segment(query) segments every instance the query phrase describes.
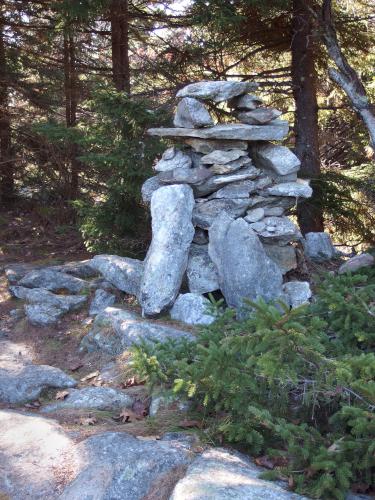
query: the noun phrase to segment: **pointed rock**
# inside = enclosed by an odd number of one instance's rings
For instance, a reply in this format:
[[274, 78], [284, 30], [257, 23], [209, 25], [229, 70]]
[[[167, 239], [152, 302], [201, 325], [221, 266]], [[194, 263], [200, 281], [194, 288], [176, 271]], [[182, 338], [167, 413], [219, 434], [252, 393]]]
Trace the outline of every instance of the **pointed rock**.
[[254, 161], [258, 167], [260, 167], [273, 170], [277, 175], [284, 176], [296, 172], [299, 170], [301, 163], [295, 154], [288, 148], [284, 146], [277, 145], [270, 143], [259, 143], [251, 147], [251, 154]]
[[185, 97], [178, 103], [174, 119], [174, 126], [178, 127], [189, 128], [198, 128], [210, 126], [215, 125], [208, 111], [203, 104], [199, 101], [193, 98], [189, 97]]

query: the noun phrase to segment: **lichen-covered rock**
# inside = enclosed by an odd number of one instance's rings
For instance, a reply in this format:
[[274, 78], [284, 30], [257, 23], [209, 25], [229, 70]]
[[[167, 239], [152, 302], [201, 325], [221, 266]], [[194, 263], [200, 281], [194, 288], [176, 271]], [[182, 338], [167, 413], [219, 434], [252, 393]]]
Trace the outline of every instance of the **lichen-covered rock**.
[[362, 253], [351, 258], [339, 267], [338, 273], [341, 274], [348, 272], [354, 272], [364, 267], [368, 267], [374, 265], [375, 261], [374, 257], [368, 253]]
[[122, 257], [114, 255], [103, 255], [94, 256], [91, 262], [92, 267], [98, 270], [102, 274], [105, 279], [111, 283], [117, 288], [122, 291], [132, 295], [138, 295], [143, 272], [143, 262], [139, 260], [126, 257]]
[[215, 264], [218, 271], [220, 288], [229, 306], [239, 309], [243, 307], [245, 299], [255, 300], [259, 298], [269, 301], [280, 297], [282, 293], [282, 274], [280, 269], [267, 255], [258, 237], [245, 220], [241, 219], [234, 220], [225, 213], [221, 213], [209, 228], [209, 255]]
[[215, 150], [210, 153], [203, 156], [201, 160], [202, 164], [213, 165], [217, 164], [221, 165], [229, 163], [242, 157], [247, 157], [247, 152], [240, 149], [230, 149], [232, 150], [225, 151], [219, 150]]
[[139, 317], [136, 313], [119, 308], [113, 307], [108, 307], [97, 315], [90, 331], [82, 340], [80, 347], [81, 351], [87, 351], [91, 352], [100, 350], [112, 355], [120, 354], [126, 350], [134, 344], [144, 340], [163, 342], [171, 338], [178, 340], [183, 338], [194, 341], [194, 337], [189, 333], [151, 320], [145, 320]]
[[159, 172], [163, 172], [170, 171], [177, 168], [189, 168], [192, 166], [192, 162], [191, 157], [174, 147], [170, 147], [163, 154], [161, 160], [154, 166], [155, 170]]
[[210, 301], [202, 295], [195, 293], [187, 293], [185, 294], [180, 294], [177, 298], [170, 312], [171, 318], [191, 325], [208, 325], [215, 321], [215, 318], [209, 312]]
[[50, 291], [54, 291], [67, 290], [72, 293], [78, 293], [88, 287], [88, 282], [79, 278], [73, 276], [69, 274], [52, 269], [47, 268], [45, 269], [33, 270], [25, 275], [18, 283], [21, 286], [29, 288], [43, 288]]
[[107, 307], [111, 306], [115, 303], [116, 299], [115, 295], [103, 289], [97, 289], [95, 293], [94, 297], [90, 305], [89, 315], [96, 315]]
[[21, 347], [6, 340], [0, 340], [0, 403], [21, 404], [37, 399], [43, 390], [49, 387], [62, 388], [73, 387], [77, 384], [73, 378], [65, 374], [62, 370], [46, 365], [35, 365], [26, 357], [15, 355], [15, 349], [19, 353]]
[[87, 259], [82, 261], [78, 261], [68, 262], [64, 264], [53, 266], [49, 266], [49, 269], [55, 270], [69, 274], [79, 278], [86, 279], [95, 277], [99, 274], [96, 270], [91, 267], [91, 259]]
[[191, 97], [204, 100], [212, 100], [218, 103], [232, 98], [236, 96], [245, 94], [250, 91], [254, 90], [258, 87], [258, 83], [248, 82], [211, 81], [202, 81], [190, 84], [184, 87], [177, 92], [177, 97]]
[[52, 413], [64, 409], [80, 410], [83, 409], [92, 409], [104, 411], [109, 411], [118, 410], [124, 408], [131, 408], [134, 402], [134, 398], [130, 396], [124, 391], [108, 387], [86, 387], [79, 389], [70, 389], [68, 394], [63, 400], [52, 403], [41, 408], [41, 413]]
[[187, 265], [189, 248], [194, 235], [194, 228], [191, 221], [194, 204], [193, 190], [187, 185], [174, 185], [161, 188], [153, 194], [151, 202], [152, 228], [152, 241], [145, 260], [143, 277], [139, 297], [144, 315], [154, 316], [169, 308], [173, 303], [180, 289], [182, 281]]
[[188, 287], [191, 293], [203, 294], [218, 290], [220, 288], [218, 279], [218, 275], [216, 267], [209, 256], [208, 251], [208, 245], [196, 245], [192, 244], [189, 252], [189, 256], [186, 274], [187, 276]]
[[210, 126], [215, 125], [208, 111], [202, 103], [196, 99], [189, 97], [185, 97], [178, 103], [174, 119], [174, 126], [178, 127], [193, 128], [198, 128]]
[[295, 248], [291, 245], [279, 246], [278, 245], [266, 244], [263, 241], [263, 246], [268, 257], [276, 263], [280, 269], [283, 275], [284, 274], [293, 269], [297, 269], [297, 261]]
[[189, 467], [186, 474], [176, 485], [171, 496], [170, 500], [261, 500], [308, 500], [306, 498], [288, 491], [285, 483], [265, 481], [259, 477], [265, 471], [256, 465], [243, 455], [223, 449], [218, 448], [207, 450], [193, 461]]
[[311, 232], [306, 234], [303, 242], [305, 254], [309, 259], [319, 261], [331, 260], [337, 256], [337, 251], [333, 245], [329, 234], [324, 232]]
[[284, 284], [283, 289], [286, 295], [289, 306], [293, 308], [300, 306], [309, 302], [312, 296], [310, 285], [308, 282], [295, 281], [291, 281]]

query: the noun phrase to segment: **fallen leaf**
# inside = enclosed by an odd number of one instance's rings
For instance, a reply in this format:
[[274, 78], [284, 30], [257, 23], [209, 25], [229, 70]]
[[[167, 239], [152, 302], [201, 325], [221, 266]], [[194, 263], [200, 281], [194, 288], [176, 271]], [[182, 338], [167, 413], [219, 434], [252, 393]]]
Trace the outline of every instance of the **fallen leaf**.
[[99, 375], [99, 371], [95, 371], [90, 373], [84, 377], [80, 379], [82, 383], [83, 382], [84, 382], [92, 379], [98, 376]]
[[64, 390], [62, 391], [58, 391], [55, 397], [56, 400], [63, 400], [69, 395], [69, 391], [68, 390]]
[[202, 423], [200, 421], [196, 420], [183, 420], [179, 424], [178, 423], [179, 427], [188, 428], [192, 428], [196, 427], [200, 428], [202, 427]]
[[79, 425], [94, 425], [97, 423], [97, 419], [94, 417], [81, 417], [78, 421]]

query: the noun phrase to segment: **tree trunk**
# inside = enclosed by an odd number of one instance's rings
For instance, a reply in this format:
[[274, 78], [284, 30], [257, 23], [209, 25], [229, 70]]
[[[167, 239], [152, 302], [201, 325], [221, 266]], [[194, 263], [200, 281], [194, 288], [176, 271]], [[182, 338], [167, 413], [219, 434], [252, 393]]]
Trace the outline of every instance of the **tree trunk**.
[[116, 89], [120, 91], [124, 91], [128, 94], [130, 94], [130, 74], [129, 51], [129, 23], [128, 0], [112, 0], [110, 7], [111, 31], [112, 55], [112, 67], [113, 79]]
[[311, 183], [314, 193], [312, 198], [298, 203], [297, 212], [299, 225], [303, 234], [310, 232], [319, 232], [324, 230], [322, 210], [319, 200], [319, 183], [320, 165], [318, 135], [318, 108], [316, 90], [316, 78], [313, 18], [309, 10], [309, 1], [299, 0], [293, 0], [292, 41], [291, 47], [293, 92], [295, 101], [295, 152], [301, 163], [300, 177], [311, 179]]
[[350, 65], [344, 54], [342, 52], [339, 45], [332, 17], [332, 11], [331, 0], [324, 0], [322, 10], [321, 23], [323, 30], [323, 38], [330, 56], [337, 66], [338, 70], [333, 68], [328, 68], [329, 75], [332, 80], [343, 89], [355, 110], [364, 122], [370, 136], [371, 145], [375, 150], [375, 111], [374, 106], [369, 101], [364, 87], [357, 73]]
[[9, 203], [13, 201], [14, 197], [14, 161], [12, 153], [11, 130], [11, 122], [8, 104], [8, 81], [5, 44], [3, 30], [3, 21], [0, 17], [0, 199], [1, 203]]
[[[68, 128], [76, 126], [77, 119], [78, 92], [76, 66], [75, 45], [72, 33], [66, 31], [64, 34], [64, 79], [65, 101], [66, 125]], [[78, 151], [77, 144], [71, 144], [69, 153], [70, 159], [70, 171], [69, 180], [66, 187], [66, 197], [69, 199], [73, 199], [77, 198], [79, 189], [79, 173], [81, 169], [81, 162], [77, 159]]]

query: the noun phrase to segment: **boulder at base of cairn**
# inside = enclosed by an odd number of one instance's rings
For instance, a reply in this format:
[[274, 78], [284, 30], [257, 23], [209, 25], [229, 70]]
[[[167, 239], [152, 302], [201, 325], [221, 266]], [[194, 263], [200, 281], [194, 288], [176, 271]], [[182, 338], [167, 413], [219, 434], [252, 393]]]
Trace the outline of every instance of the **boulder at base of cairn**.
[[195, 293], [187, 293], [185, 294], [180, 294], [176, 300], [170, 312], [171, 318], [191, 325], [210, 325], [215, 319], [208, 311], [211, 302], [203, 296]]

